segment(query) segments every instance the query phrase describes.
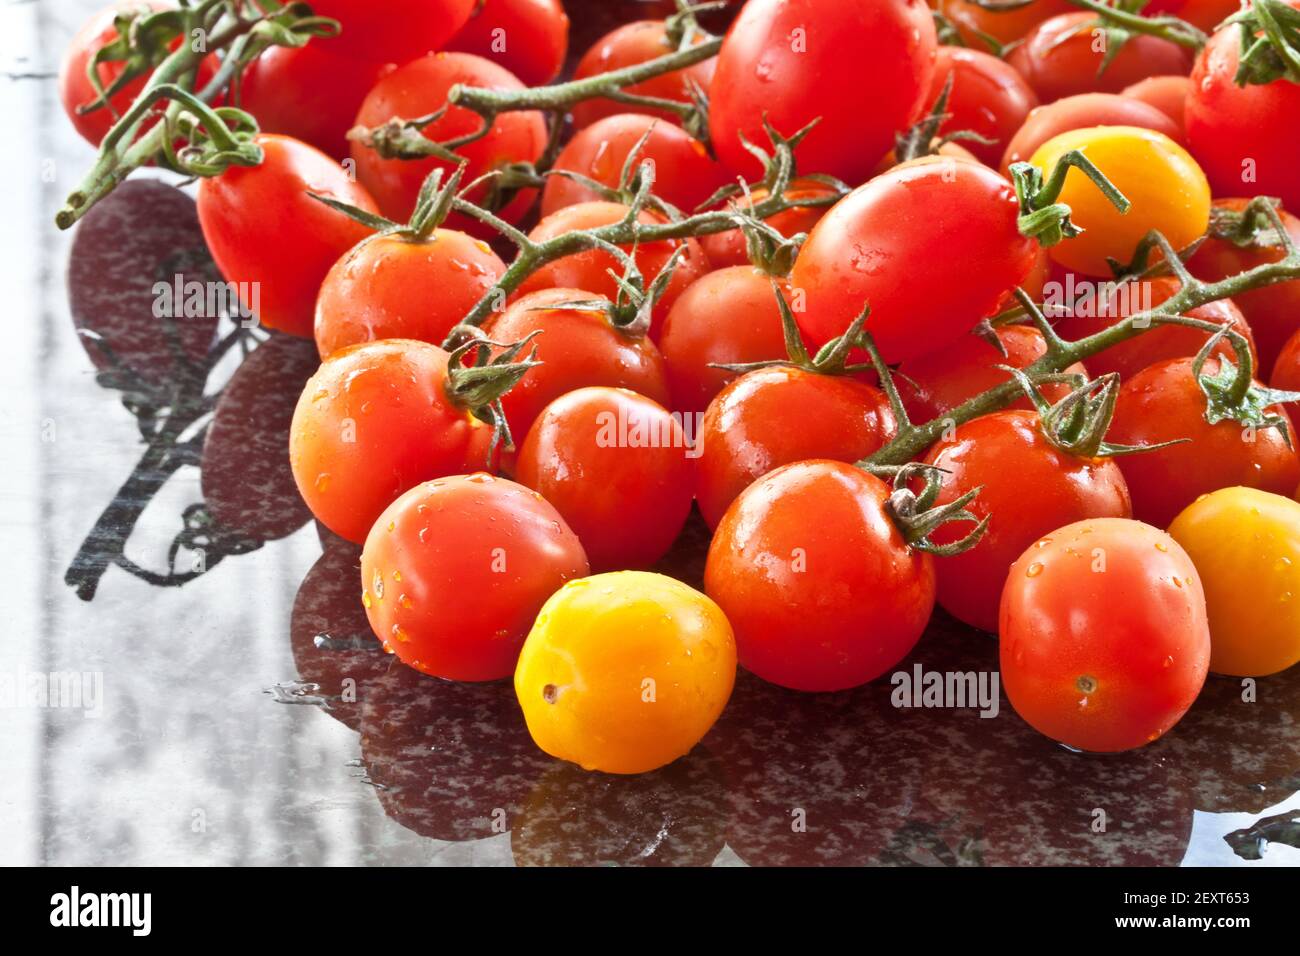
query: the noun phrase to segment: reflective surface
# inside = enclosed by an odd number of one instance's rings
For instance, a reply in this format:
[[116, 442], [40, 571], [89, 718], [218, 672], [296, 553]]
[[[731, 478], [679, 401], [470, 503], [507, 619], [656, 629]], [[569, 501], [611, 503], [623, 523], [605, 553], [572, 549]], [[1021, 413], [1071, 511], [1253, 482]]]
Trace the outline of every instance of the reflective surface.
[[[1300, 859], [1300, 669], [1258, 682], [1252, 703], [1238, 681], [1212, 678], [1192, 711], [1166, 738], [1136, 753], [1106, 757], [1075, 755], [1036, 735], [1001, 699], [996, 718], [981, 718], [977, 708], [897, 708], [887, 681], [836, 695], [799, 695], [742, 675], [723, 719], [691, 755], [655, 773], [629, 778], [590, 774], [544, 756], [529, 741], [509, 684], [459, 685], [424, 678], [379, 652], [357, 600], [357, 549], [319, 531], [295, 496], [283, 453], [291, 403], [314, 362], [311, 346], [202, 316], [170, 322], [153, 317], [154, 282], [211, 277], [188, 199], [170, 187], [145, 182], [122, 190], [68, 237], [49, 226], [50, 213], [90, 156], [54, 116], [51, 80], [0, 80], [4, 109], [37, 132], [27, 156], [6, 155], [4, 278], [11, 308], [0, 396], [0, 556], [5, 572], [0, 668], [0, 863], [831, 864], [1296, 864]], [[996, 642], [940, 616], [901, 671], [995, 672]], [[87, 6], [45, 3], [6, 8], [1, 25], [19, 49], [35, 49], [38, 28], [56, 50]], [[694, 519], [662, 569], [699, 587], [708, 532]], [[10, 49], [5, 69], [40, 73], [49, 62], [18, 62]]]

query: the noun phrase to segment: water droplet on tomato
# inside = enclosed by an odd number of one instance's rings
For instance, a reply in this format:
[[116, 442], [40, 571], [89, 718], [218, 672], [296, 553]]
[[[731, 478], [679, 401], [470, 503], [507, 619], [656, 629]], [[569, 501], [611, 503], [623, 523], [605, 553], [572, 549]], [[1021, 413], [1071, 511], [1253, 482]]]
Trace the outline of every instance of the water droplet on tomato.
[[1039, 576], [1045, 568], [1040, 562], [1032, 562], [1026, 570], [1026, 577], [1033, 578]]

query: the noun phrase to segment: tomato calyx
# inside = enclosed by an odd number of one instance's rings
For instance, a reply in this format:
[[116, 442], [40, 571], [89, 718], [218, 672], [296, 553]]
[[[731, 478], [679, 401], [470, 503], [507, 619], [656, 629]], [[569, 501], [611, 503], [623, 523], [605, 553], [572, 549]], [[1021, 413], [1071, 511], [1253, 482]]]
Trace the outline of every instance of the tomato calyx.
[[511, 450], [515, 445], [500, 399], [532, 368], [542, 364], [536, 357], [536, 345], [525, 359], [518, 358], [523, 351], [542, 330], [538, 329], [518, 342], [510, 343], [495, 342], [481, 335], [467, 341], [449, 353], [447, 379], [444, 390], [449, 401], [492, 427], [493, 433], [488, 456], [489, 463], [494, 462], [499, 448]]
[[1257, 429], [1275, 428], [1280, 431], [1289, 449], [1294, 445], [1287, 416], [1268, 410], [1278, 404], [1300, 401], [1300, 393], [1275, 389], [1256, 383], [1253, 377], [1253, 361], [1249, 348], [1239, 343], [1240, 335], [1229, 338], [1237, 358], [1237, 362], [1223, 355], [1216, 357], [1216, 369], [1212, 372], [1205, 371], [1205, 366], [1215, 349], [1231, 330], [1225, 326], [1209, 338], [1193, 361], [1192, 370], [1196, 381], [1206, 399], [1205, 420], [1212, 425], [1225, 421], [1234, 421], [1244, 426]]
[[[455, 206], [461, 194], [460, 186], [467, 164], [462, 160], [444, 186], [442, 179], [445, 170], [434, 168], [423, 182], [408, 223], [403, 224], [325, 195], [307, 193], [311, 198], [341, 213], [381, 235], [399, 237], [415, 242], [427, 242], [436, 229], [442, 225]], [[471, 190], [476, 183], [466, 188]]]
[[710, 363], [710, 366], [741, 374], [758, 369], [782, 366], [793, 366], [815, 374], [832, 375], [852, 374], [876, 369], [874, 364], [847, 362], [853, 349], [870, 345], [870, 336], [865, 331], [865, 323], [870, 314], [870, 307], [866, 306], [843, 334], [830, 340], [814, 355], [809, 352], [805, 341], [777, 279], [771, 277], [770, 284], [776, 297], [781, 320], [787, 358], [744, 363]]
[[617, 185], [612, 187], [576, 171], [559, 169], [546, 171], [539, 179], [556, 176], [570, 180], [592, 191], [602, 200], [630, 206], [643, 192], [645, 196], [644, 205], [671, 220], [678, 221], [683, 217], [679, 209], [653, 193], [653, 165], [641, 162], [645, 146], [654, 130], [653, 122], [641, 135], [627, 155], [621, 169]]
[[939, 128], [953, 115], [947, 108], [954, 82], [954, 74], [950, 72], [940, 94], [928, 114], [907, 130], [896, 135], [894, 155], [897, 165], [926, 156], [939, 154], [941, 147], [952, 142], [976, 142], [982, 145], [994, 146], [997, 142], [971, 130], [955, 130], [940, 137]]
[[1228, 242], [1238, 248], [1283, 248], [1286, 242], [1278, 230], [1280, 200], [1273, 197], [1259, 196], [1253, 198], [1239, 211], [1216, 205], [1212, 208], [1207, 237]]
[[643, 279], [633, 260], [615, 246], [610, 246], [606, 250], [626, 257], [625, 272], [621, 275], [610, 272], [619, 290], [613, 301], [604, 298], [558, 302], [539, 307], [539, 311], [566, 309], [603, 313], [616, 330], [633, 339], [643, 339], [651, 327], [653, 310], [667, 290], [673, 275], [686, 251], [686, 246], [679, 246], [664, 265], [647, 290], [642, 291]]
[[1045, 248], [1082, 234], [1084, 230], [1072, 222], [1070, 205], [1058, 201], [1070, 168], [1077, 169], [1089, 178], [1120, 213], [1126, 215], [1132, 204], [1081, 151], [1076, 149], [1062, 155], [1047, 177], [1035, 166], [1027, 162], [1018, 162], [1011, 165], [1010, 170], [1020, 208], [1018, 227], [1022, 235], [1035, 239]]
[[1250, 6], [1228, 18], [1223, 25], [1239, 24], [1241, 41], [1238, 66], [1234, 79], [1237, 86], [1265, 85], [1281, 78], [1300, 85], [1300, 11], [1280, 0], [1253, 0]]
[[[885, 504], [886, 511], [910, 547], [941, 557], [957, 555], [976, 546], [987, 530], [991, 516], [979, 518], [966, 508], [978, 495], [982, 486], [972, 489], [953, 501], [943, 505], [935, 505], [948, 470], [918, 462], [911, 462], [901, 466], [870, 466], [863, 469], [877, 477], [892, 476], [892, 491]], [[930, 536], [941, 527], [953, 522], [974, 523], [975, 527], [964, 538], [941, 546], [930, 540]], [[912, 484], [917, 478], [923, 482], [920, 492], [913, 491]]]
[[1103, 30], [1105, 51], [1097, 72], [1100, 78], [1128, 41], [1139, 35], [1154, 36], [1198, 52], [1208, 41], [1206, 34], [1194, 25], [1172, 15], [1144, 16], [1141, 11], [1149, 0], [1116, 0], [1112, 4], [1098, 0], [1070, 0], [1073, 4], [1096, 13], [1097, 19], [1080, 23], [1077, 27], [1058, 38], [1057, 43], [1063, 43], [1081, 33]]
[[[820, 117], [814, 119], [791, 136], [785, 137], [772, 126], [764, 113], [762, 126], [772, 145], [770, 152], [751, 142], [741, 132], [739, 140], [745, 149], [760, 162], [763, 170], [763, 177], [754, 183], [735, 182], [722, 187], [700, 205], [698, 209], [707, 209], [743, 195], [747, 197], [754, 189], [764, 189], [769, 196], [781, 196], [798, 174], [793, 152], [803, 140], [820, 122]], [[828, 187], [831, 193], [796, 204], [802, 206], [831, 206], [851, 190], [847, 184], [835, 177], [823, 174], [807, 174], [799, 178]]]
[[[75, 110], [82, 115], [107, 107], [115, 117], [120, 116], [109, 100], [133, 80], [151, 73], [170, 53], [170, 44], [186, 32], [188, 11], [177, 9], [150, 12], [146, 9], [124, 9], [115, 14], [113, 22], [116, 37], [98, 49], [86, 64], [86, 75], [97, 96], [94, 100], [78, 105]], [[98, 67], [109, 63], [122, 64], [121, 73], [106, 87], [102, 86]]]

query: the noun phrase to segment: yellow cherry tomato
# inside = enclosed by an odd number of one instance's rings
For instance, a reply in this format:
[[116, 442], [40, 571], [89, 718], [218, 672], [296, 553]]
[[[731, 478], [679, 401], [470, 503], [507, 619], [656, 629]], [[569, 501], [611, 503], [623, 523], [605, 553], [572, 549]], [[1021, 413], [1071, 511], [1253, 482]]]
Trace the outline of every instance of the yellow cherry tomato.
[[1178, 250], [1205, 234], [1209, 221], [1212, 195], [1205, 174], [1188, 152], [1164, 134], [1152, 130], [1122, 126], [1082, 128], [1057, 135], [1040, 146], [1029, 161], [1048, 176], [1062, 155], [1078, 148], [1132, 204], [1126, 215], [1117, 210], [1082, 171], [1071, 167], [1058, 200], [1072, 207], [1072, 221], [1086, 231], [1047, 250], [1050, 257], [1062, 266], [1086, 275], [1111, 277], [1107, 256], [1126, 264], [1131, 259], [1138, 244], [1152, 229], [1159, 229]]
[[1246, 487], [1230, 487], [1207, 494], [1188, 506], [1174, 521], [1168, 532], [1190, 555], [1204, 586], [1211, 633], [1210, 671], [1226, 675], [1260, 677], [1281, 671], [1300, 661], [1300, 503], [1281, 496]]
[[665, 765], [689, 752], [717, 720], [731, 694], [736, 672], [736, 652], [732, 629], [720, 608], [707, 596], [672, 578], [648, 572], [621, 571], [572, 580], [553, 595], [542, 608], [519, 656], [514, 685], [532, 738], [543, 751], [591, 770], [623, 774], [646, 772]]

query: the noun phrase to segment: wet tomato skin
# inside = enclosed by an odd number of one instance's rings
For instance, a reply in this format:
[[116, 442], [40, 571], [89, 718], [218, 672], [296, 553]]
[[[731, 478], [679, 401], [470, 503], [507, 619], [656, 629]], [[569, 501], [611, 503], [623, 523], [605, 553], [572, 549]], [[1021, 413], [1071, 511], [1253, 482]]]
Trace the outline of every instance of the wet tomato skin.
[[569, 19], [560, 0], [485, 0], [476, 6], [468, 22], [446, 45], [447, 50], [474, 54], [498, 62], [530, 86], [543, 85], [555, 79], [563, 65], [568, 47]]

